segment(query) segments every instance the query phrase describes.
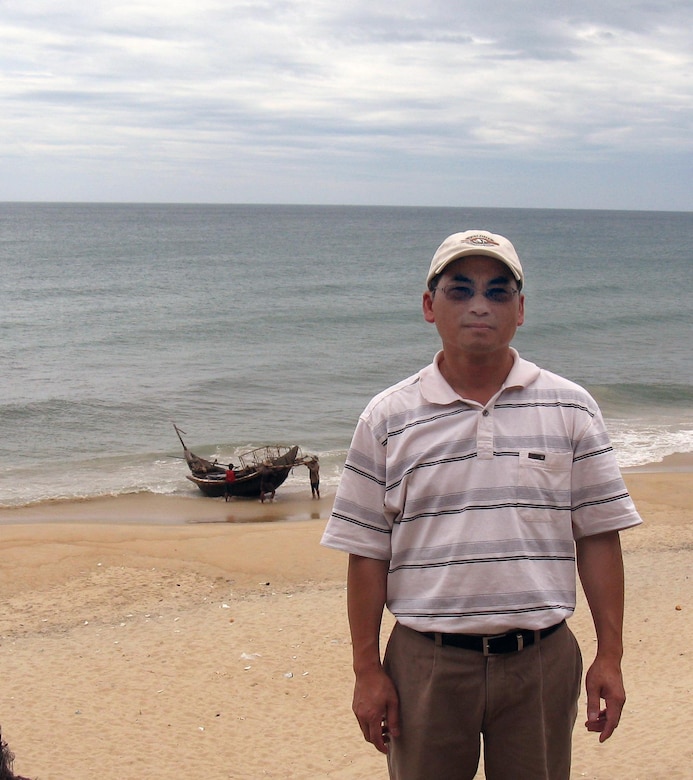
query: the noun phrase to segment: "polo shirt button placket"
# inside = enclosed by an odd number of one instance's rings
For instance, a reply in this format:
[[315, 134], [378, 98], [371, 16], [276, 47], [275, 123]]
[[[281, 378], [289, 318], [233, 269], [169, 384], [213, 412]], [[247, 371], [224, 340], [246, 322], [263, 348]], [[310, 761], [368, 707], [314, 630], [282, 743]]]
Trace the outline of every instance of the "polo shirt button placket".
[[483, 409], [479, 418], [477, 433], [477, 451], [478, 457], [485, 460], [493, 458], [493, 419], [489, 409]]

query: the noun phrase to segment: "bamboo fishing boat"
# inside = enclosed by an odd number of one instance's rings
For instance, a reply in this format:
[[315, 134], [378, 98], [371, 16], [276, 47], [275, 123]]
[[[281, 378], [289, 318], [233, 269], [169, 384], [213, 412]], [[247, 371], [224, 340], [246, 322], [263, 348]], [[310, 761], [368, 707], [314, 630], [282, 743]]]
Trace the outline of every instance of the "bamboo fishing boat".
[[264, 492], [272, 492], [284, 483], [293, 468], [298, 465], [304, 465], [310, 458], [303, 457], [298, 446], [284, 447], [280, 445], [268, 445], [243, 453], [239, 456], [240, 466], [234, 467], [235, 480], [227, 486], [226, 477], [227, 465], [200, 457], [188, 449], [181, 435], [186, 433], [173, 424], [183, 449], [184, 456], [191, 473], [185, 477], [195, 484], [207, 497], [218, 497], [229, 495], [248, 498], [260, 496]]

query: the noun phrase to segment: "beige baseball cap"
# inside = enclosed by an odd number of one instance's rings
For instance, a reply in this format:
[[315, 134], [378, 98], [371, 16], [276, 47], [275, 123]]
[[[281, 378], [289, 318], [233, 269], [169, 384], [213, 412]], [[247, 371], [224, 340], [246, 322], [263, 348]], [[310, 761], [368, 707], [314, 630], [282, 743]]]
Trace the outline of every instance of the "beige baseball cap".
[[426, 280], [427, 287], [433, 278], [439, 274], [453, 261], [464, 256], [477, 255], [489, 256], [498, 259], [508, 267], [520, 285], [524, 285], [524, 275], [520, 260], [514, 247], [510, 241], [503, 236], [482, 230], [470, 230], [454, 234], [446, 238], [436, 251], [432, 259]]

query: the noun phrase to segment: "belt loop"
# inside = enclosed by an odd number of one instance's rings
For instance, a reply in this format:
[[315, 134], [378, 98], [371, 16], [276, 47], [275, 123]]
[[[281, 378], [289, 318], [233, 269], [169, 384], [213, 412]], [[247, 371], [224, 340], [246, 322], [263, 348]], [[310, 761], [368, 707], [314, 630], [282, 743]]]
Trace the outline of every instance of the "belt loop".
[[439, 631], [434, 633], [434, 638], [436, 647], [441, 647], [443, 643], [442, 640], [442, 635]]
[[[522, 633], [518, 632], [516, 635], [517, 641], [517, 651], [519, 652], [523, 650], [524, 648], [524, 638]], [[536, 635], [535, 637], [535, 642], [536, 640]]]

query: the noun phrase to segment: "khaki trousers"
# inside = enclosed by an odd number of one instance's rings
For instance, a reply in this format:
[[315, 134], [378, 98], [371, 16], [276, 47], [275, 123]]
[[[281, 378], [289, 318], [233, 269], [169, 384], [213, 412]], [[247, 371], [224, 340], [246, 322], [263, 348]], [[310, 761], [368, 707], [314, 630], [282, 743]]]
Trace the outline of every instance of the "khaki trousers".
[[480, 652], [441, 645], [415, 631], [396, 624], [388, 643], [384, 661], [385, 669], [394, 681], [400, 700], [400, 737], [391, 741], [387, 758], [391, 780], [473, 780], [478, 768], [481, 738], [483, 734], [485, 772], [487, 780], [569, 780], [570, 772], [572, 731], [575, 723], [582, 671], [582, 661], [578, 645], [567, 625], [535, 644], [518, 652], [486, 657]]

